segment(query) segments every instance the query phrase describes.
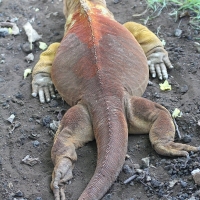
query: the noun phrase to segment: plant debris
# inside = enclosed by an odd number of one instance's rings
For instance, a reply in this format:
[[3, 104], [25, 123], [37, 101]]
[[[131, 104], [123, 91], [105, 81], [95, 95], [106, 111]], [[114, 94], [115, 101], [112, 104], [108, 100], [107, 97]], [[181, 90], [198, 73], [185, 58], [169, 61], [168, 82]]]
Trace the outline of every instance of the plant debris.
[[32, 48], [32, 43], [41, 39], [42, 37], [43, 36], [39, 35], [35, 29], [34, 30], [32, 26], [28, 21], [23, 27], [25, 31], [28, 38], [28, 40], [31, 46], [31, 50]]
[[29, 155], [25, 156], [22, 160], [22, 163], [24, 163], [30, 166], [33, 166], [39, 163], [40, 163], [40, 162], [39, 158], [33, 158]]
[[167, 80], [165, 80], [164, 83], [159, 84], [161, 90], [165, 91], [166, 90], [171, 90], [171, 86]]
[[24, 70], [24, 79], [30, 74], [32, 73], [32, 69], [28, 69]]

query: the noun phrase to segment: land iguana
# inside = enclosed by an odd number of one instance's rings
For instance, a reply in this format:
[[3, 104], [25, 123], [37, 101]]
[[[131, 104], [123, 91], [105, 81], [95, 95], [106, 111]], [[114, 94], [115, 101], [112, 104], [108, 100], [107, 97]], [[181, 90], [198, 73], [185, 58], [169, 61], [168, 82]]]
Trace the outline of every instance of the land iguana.
[[63, 10], [66, 18], [65, 33], [61, 43], [53, 43], [46, 51], [41, 54], [40, 59], [34, 68], [33, 73], [32, 89], [34, 98], [38, 94], [41, 102], [50, 101], [50, 98], [55, 96], [54, 90], [54, 86], [65, 101], [72, 106], [65, 114], [56, 133], [51, 154], [54, 165], [51, 186], [56, 200], [65, 200], [65, 195], [64, 191], [66, 182], [72, 178], [72, 171], [77, 158], [75, 150], [90, 141], [96, 139], [98, 153], [96, 170], [88, 185], [79, 198], [79, 200], [97, 200], [101, 199], [116, 179], [124, 163], [127, 151], [128, 133], [132, 134], [141, 133], [149, 133], [149, 137], [152, 145], [156, 152], [165, 156], [189, 156], [188, 151], [199, 151], [199, 147], [195, 147], [188, 145], [174, 142], [175, 128], [170, 114], [163, 106], [141, 97], [145, 90], [149, 79], [149, 70], [154, 78], [157, 74], [160, 79], [168, 79], [167, 68], [172, 68], [167, 52], [165, 51], [161, 42], [154, 34], [145, 27], [134, 22], [128, 22], [122, 25], [115, 20], [112, 13], [107, 9], [105, 0], [64, 0]]

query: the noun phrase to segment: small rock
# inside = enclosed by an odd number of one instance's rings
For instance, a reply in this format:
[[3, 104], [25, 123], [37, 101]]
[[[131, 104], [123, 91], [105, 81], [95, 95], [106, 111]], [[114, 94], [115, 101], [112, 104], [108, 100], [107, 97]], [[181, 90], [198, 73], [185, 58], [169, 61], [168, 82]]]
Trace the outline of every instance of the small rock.
[[187, 35], [187, 37], [185, 37], [189, 40], [192, 40], [192, 36], [191, 35]]
[[126, 174], [133, 174], [133, 170], [131, 169], [129, 165], [125, 164], [123, 167], [123, 172]]
[[19, 91], [15, 96], [16, 98], [22, 100], [24, 97]]
[[146, 179], [147, 183], [148, 182], [152, 180], [150, 176], [147, 176]]
[[106, 196], [102, 199], [105, 200], [110, 200], [112, 195], [110, 194], [109, 194], [105, 195]]
[[28, 137], [33, 140], [36, 140], [38, 137], [38, 135], [33, 133], [31, 133]]
[[29, 63], [33, 61], [34, 61], [34, 57], [33, 53], [29, 53], [25, 58], [25, 60]]
[[148, 168], [150, 164], [150, 157], [145, 157], [147, 158], [142, 158], [141, 161], [142, 161], [142, 165], [144, 168]]
[[34, 147], [38, 147], [40, 144], [40, 142], [36, 140], [32, 142], [32, 143]]
[[194, 170], [191, 172], [191, 173], [195, 182], [199, 187], [200, 185], [200, 169], [198, 168]]
[[42, 197], [36, 197], [36, 199], [34, 200], [42, 200]]
[[34, 47], [33, 43], [32, 45], [32, 49], [31, 50], [31, 46], [29, 42], [27, 42], [22, 45], [21, 46], [22, 50], [26, 53], [31, 53], [33, 51]]
[[184, 181], [180, 181], [181, 186], [185, 188], [185, 186], [186, 188], [188, 184], [186, 184], [188, 183]]
[[50, 107], [56, 107], [60, 104], [55, 100], [51, 100], [51, 102], [49, 104]]
[[53, 131], [57, 131], [58, 127], [60, 123], [60, 121], [56, 121], [54, 119], [52, 123], [50, 123], [50, 127]]
[[15, 118], [15, 115], [13, 114], [11, 115], [10, 116], [7, 120], [8, 121], [12, 124]]
[[182, 34], [182, 30], [180, 29], [176, 29], [174, 33], [174, 34], [176, 37], [180, 37]]
[[0, 64], [4, 64], [5, 62], [6, 61], [2, 59], [0, 62]]
[[163, 184], [155, 179], [152, 179], [151, 182], [152, 187], [155, 188], [159, 187]]
[[6, 37], [4, 36], [9, 35], [9, 33], [8, 28], [0, 28], [0, 37]]
[[135, 169], [136, 172], [140, 174], [144, 172], [142, 169]]
[[186, 93], [188, 90], [188, 86], [187, 85], [183, 85], [180, 89], [181, 94], [182, 93]]
[[191, 136], [187, 135], [186, 135], [182, 138], [182, 142], [186, 143], [190, 143], [192, 139], [191, 140]]
[[120, 2], [120, 0], [113, 0], [114, 4], [116, 4]]
[[4, 82], [5, 80], [2, 78], [0, 78], [0, 82]]
[[196, 47], [198, 53], [200, 53], [200, 43], [196, 42], [194, 42], [194, 46]]
[[198, 126], [200, 126], [200, 120], [198, 120]]
[[148, 82], [148, 86], [153, 86], [153, 82], [149, 80]]
[[22, 193], [19, 189], [15, 194], [14, 196], [17, 197], [23, 197], [24, 196], [23, 191]]
[[44, 116], [42, 120], [43, 126], [49, 127], [50, 126], [51, 118], [50, 116], [45, 116], [45, 118]]

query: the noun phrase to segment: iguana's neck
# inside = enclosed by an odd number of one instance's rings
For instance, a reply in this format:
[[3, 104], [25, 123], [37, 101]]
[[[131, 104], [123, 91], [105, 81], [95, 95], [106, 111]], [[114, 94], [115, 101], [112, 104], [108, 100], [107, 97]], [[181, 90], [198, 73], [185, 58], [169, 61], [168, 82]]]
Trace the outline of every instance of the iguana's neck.
[[102, 14], [105, 15], [109, 16], [109, 17], [114, 19], [114, 17], [112, 13], [108, 10], [106, 6], [106, 2], [103, 0], [65, 0], [63, 1], [64, 5], [63, 10], [66, 20], [65, 29], [65, 33], [75, 22], [73, 19], [74, 14], [76, 13], [85, 14], [89, 15], [89, 12], [94, 8], [95, 8], [101, 11]]

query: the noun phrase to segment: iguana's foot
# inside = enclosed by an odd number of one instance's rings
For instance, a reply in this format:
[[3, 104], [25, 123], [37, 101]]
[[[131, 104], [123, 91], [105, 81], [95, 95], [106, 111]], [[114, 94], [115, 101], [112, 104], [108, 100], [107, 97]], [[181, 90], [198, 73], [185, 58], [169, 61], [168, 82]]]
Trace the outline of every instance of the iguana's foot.
[[164, 79], [168, 79], [168, 75], [167, 68], [170, 69], [174, 68], [173, 67], [168, 57], [168, 55], [167, 51], [163, 50], [165, 49], [161, 47], [157, 47], [152, 50], [151, 50], [147, 56], [149, 68], [151, 74], [154, 79], [156, 76], [157, 75], [160, 80]]
[[39, 73], [33, 76], [32, 87], [32, 96], [35, 97], [38, 95], [39, 97], [40, 102], [43, 103], [45, 102], [45, 98], [47, 102], [50, 102], [51, 98], [55, 98], [55, 96], [54, 87], [51, 79], [50, 74], [46, 73]]
[[54, 168], [54, 170], [52, 176], [51, 189], [52, 189], [54, 194], [55, 200], [65, 200], [65, 194], [64, 192], [66, 183], [73, 177], [72, 173], [73, 167], [72, 161], [68, 158], [61, 158], [56, 164]]
[[167, 142], [165, 141], [161, 141], [153, 146], [156, 152], [162, 155], [169, 156], [186, 156], [185, 167], [190, 158], [189, 155], [188, 151], [189, 152], [191, 151], [195, 152], [200, 151], [200, 147], [196, 147], [192, 146], [186, 144], [176, 143], [172, 141]]

